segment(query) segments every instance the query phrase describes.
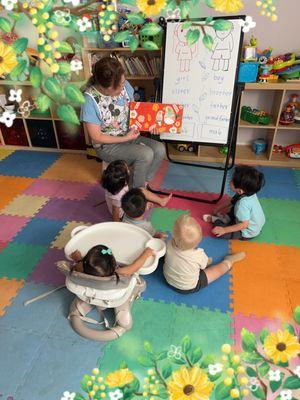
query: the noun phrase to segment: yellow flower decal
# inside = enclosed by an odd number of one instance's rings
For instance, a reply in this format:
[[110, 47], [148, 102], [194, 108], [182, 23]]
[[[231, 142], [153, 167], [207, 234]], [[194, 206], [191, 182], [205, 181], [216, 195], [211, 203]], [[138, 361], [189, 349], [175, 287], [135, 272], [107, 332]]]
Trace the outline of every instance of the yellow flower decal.
[[138, 9], [142, 12], [147, 16], [154, 16], [158, 14], [161, 10], [165, 8], [166, 4], [166, 0], [137, 0], [136, 4], [137, 4]]
[[106, 383], [109, 387], [113, 388], [114, 387], [122, 387], [130, 383], [134, 380], [134, 374], [127, 368], [123, 368], [125, 369], [120, 369], [108, 374], [106, 378]]
[[244, 6], [243, 2], [240, 0], [213, 0], [213, 5], [214, 7], [217, 11], [229, 13], [234, 12], [234, 13], [237, 12], [243, 8]]
[[152, 107], [152, 108], [154, 111], [158, 111], [159, 107], [158, 104], [154, 104]]
[[170, 396], [170, 400], [208, 400], [214, 384], [209, 381], [208, 377], [204, 371], [197, 366], [189, 369], [182, 365], [181, 369], [172, 373], [172, 380], [168, 384], [168, 391]]
[[272, 333], [265, 338], [264, 345], [265, 352], [270, 359], [272, 359], [275, 364], [277, 364], [280, 362], [286, 363], [290, 359], [296, 356], [300, 351], [300, 345], [298, 341], [297, 337], [290, 334], [288, 330], [278, 330], [277, 333]]
[[16, 53], [13, 51], [12, 47], [5, 45], [3, 41], [0, 41], [0, 76], [5, 75], [11, 72], [13, 68], [17, 65]]

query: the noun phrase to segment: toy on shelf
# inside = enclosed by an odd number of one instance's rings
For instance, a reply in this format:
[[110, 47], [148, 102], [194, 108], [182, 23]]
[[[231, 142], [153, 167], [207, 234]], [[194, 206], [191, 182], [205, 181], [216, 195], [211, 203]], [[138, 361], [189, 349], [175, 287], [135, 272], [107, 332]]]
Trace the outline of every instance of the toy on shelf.
[[192, 144], [188, 144], [180, 143], [175, 145], [175, 149], [179, 151], [180, 152], [188, 151], [189, 152], [196, 152], [197, 150], [197, 146]]
[[267, 147], [267, 143], [265, 139], [260, 138], [255, 140], [252, 143], [252, 148], [253, 152], [257, 155], [259, 155], [265, 152]]
[[296, 124], [300, 124], [300, 110], [297, 110], [295, 111], [294, 120]]
[[252, 124], [256, 124], [267, 125], [270, 123], [271, 118], [270, 114], [269, 114], [264, 111], [256, 109], [252, 109], [251, 107], [247, 106], [243, 106], [241, 110], [241, 119], [248, 122]]
[[288, 103], [284, 111], [281, 112], [279, 123], [282, 125], [289, 125], [294, 123], [295, 121], [294, 116], [295, 114], [291, 105], [289, 104]]
[[273, 147], [273, 153], [283, 153], [284, 149], [285, 148], [281, 145], [279, 145], [275, 144]]
[[227, 146], [223, 146], [219, 148], [219, 153], [225, 155], [228, 153], [228, 147]]
[[295, 93], [290, 95], [290, 100], [288, 104], [289, 105], [291, 106], [294, 112], [295, 114], [297, 110], [300, 110], [300, 104], [297, 100], [299, 96], [297, 93]]
[[278, 57], [273, 58], [273, 70], [276, 72], [282, 71], [293, 65], [294, 65], [296, 59], [295, 57], [295, 53], [285, 53], [287, 54], [276, 56]]
[[257, 39], [253, 37], [251, 37], [249, 46], [247, 43], [244, 47], [243, 57], [243, 61], [245, 62], [250, 61], [257, 61]]
[[285, 148], [287, 156], [290, 158], [300, 159], [300, 144], [293, 144], [291, 145], [290, 145]]

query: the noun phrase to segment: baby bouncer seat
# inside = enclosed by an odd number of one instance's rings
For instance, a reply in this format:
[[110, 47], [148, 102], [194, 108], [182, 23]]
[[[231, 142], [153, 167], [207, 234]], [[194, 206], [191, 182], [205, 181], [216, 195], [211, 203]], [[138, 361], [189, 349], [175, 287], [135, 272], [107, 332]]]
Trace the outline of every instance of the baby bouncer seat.
[[[66, 277], [66, 288], [76, 295], [71, 304], [68, 317], [74, 330], [80, 335], [89, 339], [101, 341], [108, 341], [116, 339], [132, 327], [131, 307], [134, 301], [146, 288], [146, 283], [140, 274], [151, 274], [157, 267], [159, 259], [165, 254], [166, 246], [162, 240], [152, 238], [150, 234], [141, 228], [129, 224], [116, 222], [105, 222], [88, 227], [82, 226], [75, 228], [71, 233], [71, 239], [65, 247], [65, 255], [69, 260], [73, 251], [79, 250], [83, 258], [89, 249], [98, 244], [102, 244], [110, 248], [119, 266], [131, 264], [142, 252], [147, 247], [151, 247], [155, 252], [155, 257], [149, 257], [143, 267], [135, 274], [131, 276], [120, 276], [117, 283], [117, 276], [104, 277], [92, 276], [75, 270], [70, 262], [66, 261], [57, 262], [57, 267]], [[103, 319], [105, 329], [92, 329], [85, 323], [98, 323], [86, 316], [95, 307]], [[114, 309], [115, 317], [115, 326], [109, 326], [103, 312], [107, 308]]]

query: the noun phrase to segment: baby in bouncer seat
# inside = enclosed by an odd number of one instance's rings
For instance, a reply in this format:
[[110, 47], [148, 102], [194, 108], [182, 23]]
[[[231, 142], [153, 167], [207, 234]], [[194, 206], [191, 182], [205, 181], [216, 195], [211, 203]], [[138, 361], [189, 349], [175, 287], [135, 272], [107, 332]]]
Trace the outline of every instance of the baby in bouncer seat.
[[[144, 280], [137, 275], [138, 270], [143, 266], [148, 258], [154, 256], [154, 251], [147, 247], [130, 265], [122, 266], [118, 266], [111, 249], [103, 245], [96, 245], [90, 249], [83, 258], [81, 253], [77, 250], [72, 253], [71, 257], [76, 263], [73, 267], [69, 262], [63, 261], [57, 263], [58, 269], [67, 276], [66, 281], [67, 288], [77, 296], [71, 305], [69, 316], [73, 329], [82, 336], [94, 340], [113, 340], [119, 337], [132, 327], [132, 320], [130, 308], [133, 301], [136, 298], [145, 290], [146, 285]], [[86, 316], [91, 310], [95, 306], [104, 319], [106, 330], [99, 330], [88, 328], [82, 321], [93, 323], [97, 322]], [[114, 308], [115, 312], [115, 326], [110, 327], [103, 314], [103, 310], [107, 308]]]

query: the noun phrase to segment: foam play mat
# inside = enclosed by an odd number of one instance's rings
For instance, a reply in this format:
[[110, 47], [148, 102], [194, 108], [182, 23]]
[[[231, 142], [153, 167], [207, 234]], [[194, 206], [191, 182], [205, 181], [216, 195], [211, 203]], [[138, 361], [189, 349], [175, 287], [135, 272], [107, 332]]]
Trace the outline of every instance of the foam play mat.
[[[104, 202], [104, 192], [99, 183], [101, 164], [84, 156], [43, 152], [0, 150], [0, 394], [1, 400], [128, 400], [132, 399], [157, 400], [169, 398], [173, 400], [221, 400], [249, 398], [285, 400], [299, 399], [300, 381], [299, 343], [300, 321], [300, 171], [289, 169], [260, 167], [266, 178], [266, 184], [259, 196], [266, 218], [265, 228], [257, 238], [247, 241], [217, 239], [211, 235], [211, 226], [202, 220], [203, 214], [211, 213], [215, 206], [172, 197], [166, 208], [152, 208], [149, 219], [157, 230], [166, 232], [170, 238], [175, 220], [182, 214], [191, 214], [201, 224], [204, 236], [201, 245], [216, 264], [229, 252], [245, 251], [246, 257], [227, 274], [198, 293], [186, 295], [175, 292], [163, 280], [162, 259], [154, 273], [144, 276], [147, 287], [141, 298], [135, 301], [132, 308], [133, 328], [117, 340], [110, 342], [95, 342], [82, 338], [72, 330], [67, 317], [73, 295], [63, 288], [25, 307], [24, 302], [64, 284], [64, 277], [55, 267], [56, 262], [65, 258], [64, 249], [73, 230], [79, 226], [112, 221]], [[164, 162], [152, 183], [153, 187], [211, 199], [218, 193], [220, 174], [216, 171], [203, 171], [195, 167], [184, 167]], [[229, 186], [230, 172], [224, 197], [231, 195]]]

